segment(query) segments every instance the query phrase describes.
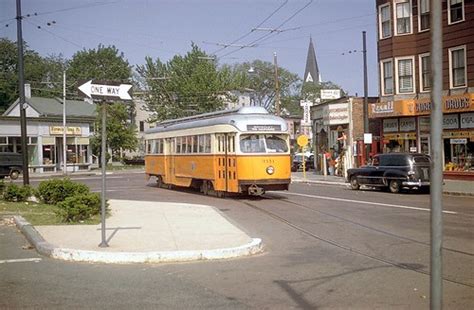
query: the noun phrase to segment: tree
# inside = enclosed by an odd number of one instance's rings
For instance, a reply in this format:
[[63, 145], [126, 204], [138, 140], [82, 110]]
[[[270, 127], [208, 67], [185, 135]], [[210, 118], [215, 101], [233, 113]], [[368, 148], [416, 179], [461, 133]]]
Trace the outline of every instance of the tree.
[[157, 58], [154, 62], [149, 56], [145, 60], [145, 64], [137, 68], [137, 71], [142, 80], [148, 93], [145, 99], [149, 111], [155, 113], [150, 121], [158, 121], [214, 111], [223, 108], [223, 101], [220, 95], [231, 88], [231, 82], [228, 70], [218, 70], [216, 63], [194, 44], [192, 44], [192, 49], [184, 56], [176, 56], [166, 63]]
[[[273, 63], [255, 60], [250, 63], [248, 62], [234, 66], [232, 74], [234, 83], [245, 89], [248, 89], [254, 92], [256, 105], [262, 106], [271, 111], [275, 111], [275, 96], [276, 92], [275, 81], [275, 69]], [[300, 80], [298, 76], [279, 66], [278, 73], [280, 99], [282, 111], [289, 115], [291, 111], [299, 109], [299, 102], [295, 103], [295, 96], [298, 92], [299, 88]], [[253, 68], [254, 72], [249, 74], [249, 68]]]
[[[108, 104], [106, 108], [107, 110], [107, 122], [106, 126], [107, 136], [107, 145], [112, 151], [112, 158], [116, 159], [120, 158], [121, 152], [122, 150], [134, 151], [138, 145], [138, 140], [136, 136], [137, 129], [134, 124], [129, 124], [129, 110], [125, 103], [115, 103], [113, 104]], [[102, 109], [98, 109], [98, 117], [95, 123], [95, 131], [94, 136], [91, 142], [93, 151], [96, 154], [101, 154], [101, 149], [102, 117]]]
[[[100, 44], [97, 49], [82, 50], [74, 54], [69, 64], [68, 71], [69, 79], [77, 81], [77, 84], [71, 86], [70, 90], [74, 92], [78, 85], [81, 81], [94, 80], [112, 80], [122, 82], [130, 82], [132, 75], [132, 68], [119, 50], [113, 46], [106, 47]], [[133, 104], [119, 102], [107, 105], [107, 144], [112, 150], [113, 155], [118, 156], [121, 149], [132, 151], [136, 149], [138, 142], [136, 135], [136, 126], [129, 123], [130, 116], [134, 109]], [[91, 142], [94, 153], [100, 154], [101, 138], [101, 122], [102, 116], [100, 106], [98, 108], [95, 134]]]
[[[19, 97], [18, 63], [18, 55], [16, 43], [5, 38], [1, 38], [0, 41], [0, 112], [4, 111], [10, 105]], [[24, 78], [26, 83], [38, 83], [42, 81], [47, 68], [42, 57], [38, 55], [35, 51], [29, 49], [26, 43], [24, 43]]]

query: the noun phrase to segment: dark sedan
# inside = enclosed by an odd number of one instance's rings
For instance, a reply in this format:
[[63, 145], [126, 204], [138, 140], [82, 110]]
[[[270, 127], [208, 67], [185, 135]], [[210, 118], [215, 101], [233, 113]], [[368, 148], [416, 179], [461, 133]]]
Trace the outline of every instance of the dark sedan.
[[388, 188], [393, 193], [398, 193], [403, 187], [408, 188], [429, 189], [430, 183], [430, 159], [427, 155], [416, 153], [388, 153], [375, 155], [372, 161], [369, 165], [358, 168], [348, 169], [347, 174], [347, 180], [350, 184], [352, 189], [357, 190], [362, 185], [374, 187], [381, 187]]
[[[291, 170], [292, 172], [301, 171], [303, 170], [303, 155], [301, 154], [295, 154], [293, 157]], [[310, 154], [312, 155], [306, 156], [304, 156], [305, 171], [307, 171], [310, 169], [314, 169], [314, 155]]]

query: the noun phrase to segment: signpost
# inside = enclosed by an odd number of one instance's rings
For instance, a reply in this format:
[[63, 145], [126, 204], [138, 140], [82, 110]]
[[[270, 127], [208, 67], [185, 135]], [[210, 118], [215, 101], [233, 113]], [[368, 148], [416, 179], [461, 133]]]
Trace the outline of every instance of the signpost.
[[305, 157], [305, 153], [306, 147], [308, 144], [309, 140], [307, 136], [303, 134], [303, 135], [298, 136], [297, 140], [297, 144], [301, 147], [302, 151], [302, 161], [303, 169], [302, 167], [303, 173], [303, 177], [305, 181], [306, 179], [306, 170]]
[[129, 92], [132, 86], [129, 84], [122, 84], [118, 82], [111, 81], [105, 82], [93, 82], [93, 80], [89, 80], [78, 87], [81, 95], [86, 96], [94, 100], [95, 99], [100, 100], [102, 107], [102, 126], [101, 161], [102, 182], [101, 199], [101, 242], [98, 247], [108, 247], [106, 236], [105, 216], [106, 208], [106, 154], [107, 150], [106, 141], [107, 138], [106, 125], [107, 101], [124, 100], [133, 100]]

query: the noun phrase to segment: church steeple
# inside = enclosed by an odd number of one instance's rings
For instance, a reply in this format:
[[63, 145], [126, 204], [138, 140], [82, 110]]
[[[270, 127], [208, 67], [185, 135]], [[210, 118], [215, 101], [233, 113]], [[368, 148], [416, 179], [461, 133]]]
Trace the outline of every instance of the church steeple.
[[312, 37], [310, 37], [310, 41], [307, 55], [306, 66], [304, 76], [303, 83], [309, 83], [320, 84], [321, 82], [321, 78], [317, 62], [314, 48], [312, 40]]

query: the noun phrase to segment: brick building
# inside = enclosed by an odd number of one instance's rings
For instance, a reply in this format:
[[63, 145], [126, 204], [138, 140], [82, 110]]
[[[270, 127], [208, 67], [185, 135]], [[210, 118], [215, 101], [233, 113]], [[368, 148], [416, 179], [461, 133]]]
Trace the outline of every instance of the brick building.
[[[431, 69], [430, 64], [430, 0], [377, 0], [379, 83], [379, 101], [369, 107], [369, 118], [381, 122], [382, 152], [394, 152], [398, 151], [430, 153], [430, 115], [431, 111], [430, 84]], [[474, 0], [443, 0], [443, 38], [443, 148], [445, 171], [445, 177], [451, 174], [468, 178], [474, 177]]]

